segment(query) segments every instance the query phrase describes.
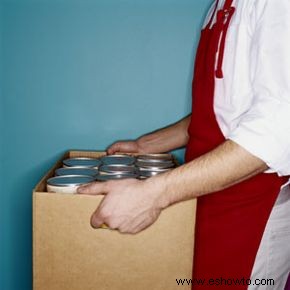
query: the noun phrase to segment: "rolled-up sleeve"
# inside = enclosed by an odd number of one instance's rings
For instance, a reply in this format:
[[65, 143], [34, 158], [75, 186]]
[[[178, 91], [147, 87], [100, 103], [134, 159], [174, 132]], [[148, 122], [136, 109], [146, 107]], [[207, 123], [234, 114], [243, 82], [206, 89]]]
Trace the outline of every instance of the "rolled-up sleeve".
[[265, 162], [271, 170], [285, 176], [290, 175], [290, 0], [267, 0], [265, 3], [256, 24], [253, 28], [253, 34], [250, 52], [251, 61], [250, 66], [251, 77], [253, 92], [253, 100], [250, 108], [241, 118], [236, 128], [229, 134], [228, 139], [232, 140]]

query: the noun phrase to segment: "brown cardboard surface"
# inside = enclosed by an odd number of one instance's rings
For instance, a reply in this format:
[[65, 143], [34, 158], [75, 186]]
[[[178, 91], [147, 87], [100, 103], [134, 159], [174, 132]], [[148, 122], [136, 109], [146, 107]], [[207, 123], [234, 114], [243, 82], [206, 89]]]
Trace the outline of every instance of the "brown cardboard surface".
[[[101, 201], [102, 196], [96, 196], [53, 194], [44, 192], [46, 179], [61, 165], [60, 161], [41, 181], [37, 186], [33, 194], [33, 250], [34, 290], [68, 290], [110, 289], [115, 290], [132, 289], [136, 290], [163, 289], [169, 290], [174, 289], [190, 289], [190, 286], [178, 286], [175, 279], [191, 278], [192, 266], [194, 229], [195, 211], [195, 201], [187, 201], [174, 205], [163, 211], [157, 222], [141, 233], [134, 235], [126, 235], [106, 229], [93, 229], [90, 225], [90, 216]], [[63, 157], [72, 156], [95, 156], [104, 153], [84, 152], [70, 152]]]

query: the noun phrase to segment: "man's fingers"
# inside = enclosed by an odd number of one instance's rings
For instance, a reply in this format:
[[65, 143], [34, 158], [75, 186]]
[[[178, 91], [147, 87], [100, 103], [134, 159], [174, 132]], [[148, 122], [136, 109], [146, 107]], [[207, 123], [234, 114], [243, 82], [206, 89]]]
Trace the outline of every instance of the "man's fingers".
[[112, 146], [108, 148], [107, 151], [107, 155], [113, 155], [115, 152], [113, 147]]
[[103, 228], [108, 229], [106, 228], [113, 229], [117, 229], [119, 224], [119, 220], [117, 219], [112, 219], [109, 212], [104, 211], [103, 202], [102, 202], [98, 208], [96, 210], [91, 217], [91, 221], [90, 222], [92, 227], [97, 229], [98, 228]]
[[110, 146], [107, 150], [107, 152], [109, 155], [114, 154], [117, 152], [130, 153], [137, 153], [138, 151], [138, 146], [136, 142], [137, 141], [119, 141], [121, 142], [117, 142]]
[[92, 216], [91, 215], [91, 219], [90, 222], [92, 227], [96, 229], [101, 227], [104, 223], [104, 222], [103, 218], [100, 217], [98, 213], [98, 210], [96, 210]]
[[77, 191], [80, 194], [97, 195], [107, 194], [108, 190], [108, 182], [94, 182], [87, 185], [80, 186]]
[[116, 142], [118, 143], [115, 143], [107, 149], [108, 156], [109, 155], [111, 155], [119, 151], [122, 151], [120, 150], [121, 146], [120, 142]]

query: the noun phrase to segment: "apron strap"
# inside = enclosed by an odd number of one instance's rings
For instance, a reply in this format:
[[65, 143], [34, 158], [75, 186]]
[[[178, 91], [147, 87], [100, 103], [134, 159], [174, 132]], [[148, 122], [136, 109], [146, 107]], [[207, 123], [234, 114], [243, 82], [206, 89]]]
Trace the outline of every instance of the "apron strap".
[[224, 5], [223, 9], [229, 9], [231, 7], [233, 0], [226, 0]]
[[223, 73], [222, 69], [224, 54], [225, 46], [225, 42], [227, 33], [231, 19], [235, 11], [235, 7], [231, 6], [233, 1], [231, 0], [226, 0], [225, 4], [222, 10], [217, 11], [217, 23], [219, 24], [221, 31], [221, 37], [220, 41], [218, 57], [217, 64], [217, 68], [215, 73], [217, 78], [223, 78]]
[[216, 2], [215, 7], [213, 11], [210, 19], [207, 25], [206, 24], [206, 29], [209, 29], [211, 27], [215, 14], [216, 13], [219, 2], [219, 0], [216, 0]]

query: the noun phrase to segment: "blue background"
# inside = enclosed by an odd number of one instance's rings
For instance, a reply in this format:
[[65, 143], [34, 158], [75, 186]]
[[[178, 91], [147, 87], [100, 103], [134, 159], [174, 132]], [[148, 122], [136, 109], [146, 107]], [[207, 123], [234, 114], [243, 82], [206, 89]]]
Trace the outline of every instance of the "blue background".
[[133, 138], [176, 121], [190, 112], [191, 100], [190, 94], [194, 54], [203, 17], [211, 1], [206, 0], [50, 0], [7, 0], [0, 3], [0, 128], [1, 132], [0, 139], [0, 227], [0, 290], [23, 290], [32, 288], [31, 273], [31, 192], [38, 180], [65, 151], [71, 149], [104, 149], [115, 140]]

